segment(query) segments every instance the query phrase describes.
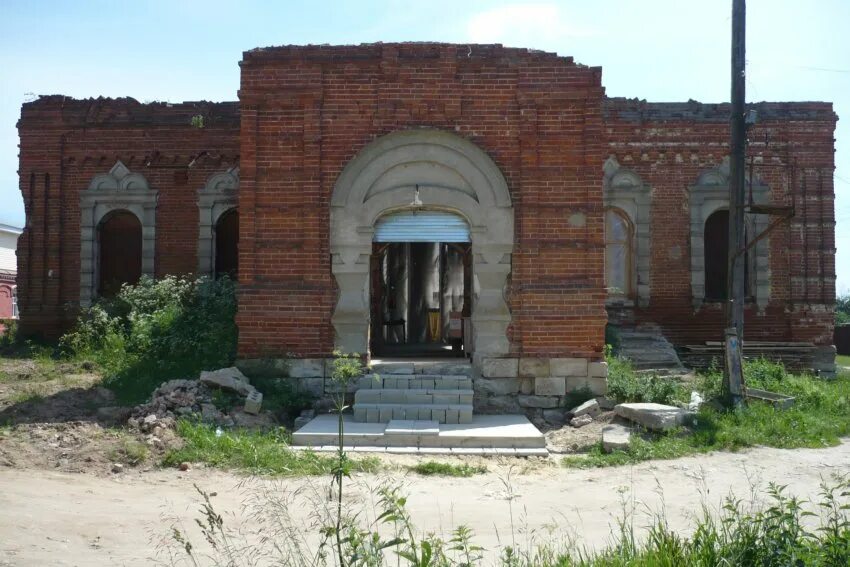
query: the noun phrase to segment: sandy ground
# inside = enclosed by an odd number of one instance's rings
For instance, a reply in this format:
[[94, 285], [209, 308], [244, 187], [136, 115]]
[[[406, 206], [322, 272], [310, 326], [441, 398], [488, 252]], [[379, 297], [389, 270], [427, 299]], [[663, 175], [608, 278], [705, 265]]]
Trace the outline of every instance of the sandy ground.
[[[648, 513], [664, 506], [671, 525], [685, 529], [703, 501], [716, 507], [731, 490], [747, 500], [752, 486], [774, 481], [788, 486], [788, 492], [806, 498], [816, 498], [821, 480], [850, 472], [850, 441], [829, 449], [784, 450], [761, 448], [738, 454], [723, 453], [626, 467], [581, 471], [552, 466], [522, 467], [523, 460], [492, 462], [489, 473], [468, 478], [434, 478], [399, 472], [382, 475], [356, 475], [346, 501], [349, 505], [374, 511], [372, 492], [380, 484], [401, 484], [409, 495], [408, 507], [419, 530], [447, 533], [460, 523], [475, 527], [476, 541], [489, 550], [510, 542], [512, 531], [521, 544], [545, 533], [547, 525], [557, 524], [563, 536], [574, 535], [590, 546], [604, 545], [624, 500], [636, 510], [636, 526], [644, 525]], [[211, 499], [228, 526], [250, 532], [260, 526], [246, 516], [243, 505], [262, 490], [293, 494], [289, 511], [295, 524], [312, 534], [311, 519], [315, 508], [327, 505], [327, 477], [278, 481], [251, 479], [212, 470], [134, 472], [106, 477], [39, 470], [0, 470], [0, 565], [40, 566], [49, 565], [151, 565], [156, 555], [157, 542], [167, 537], [172, 523], [178, 519], [187, 529], [199, 551], [206, 547], [193, 519], [199, 517], [198, 496], [192, 485], [217, 494]]]

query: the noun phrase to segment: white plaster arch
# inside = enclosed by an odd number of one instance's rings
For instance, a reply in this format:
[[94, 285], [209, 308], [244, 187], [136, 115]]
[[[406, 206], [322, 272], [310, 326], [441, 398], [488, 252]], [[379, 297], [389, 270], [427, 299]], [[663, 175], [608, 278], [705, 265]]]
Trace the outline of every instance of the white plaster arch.
[[604, 175], [603, 182], [603, 200], [605, 208], [618, 208], [626, 214], [634, 227], [632, 250], [634, 259], [631, 276], [634, 284], [637, 303], [641, 307], [647, 307], [650, 301], [651, 237], [651, 187], [636, 173], [621, 166], [614, 155], [608, 158], [603, 166]]
[[97, 229], [106, 216], [115, 211], [125, 210], [135, 215], [142, 225], [142, 274], [151, 276], [155, 275], [155, 220], [158, 192], [151, 189], [145, 177], [140, 174], [131, 172], [119, 159], [108, 173], [94, 176], [88, 188], [80, 193], [81, 226], [80, 271], [80, 306], [89, 307], [98, 292], [97, 287], [99, 264], [97, 241]]
[[222, 214], [237, 207], [239, 180], [239, 168], [235, 167], [211, 175], [205, 184], [198, 192], [199, 222], [198, 245], [198, 273], [202, 275], [213, 275], [215, 268], [215, 227]]
[[[705, 301], [705, 223], [712, 214], [720, 210], [729, 210], [729, 161], [727, 156], [719, 166], [704, 171], [698, 176], [695, 184], [689, 187], [691, 276], [692, 304], [695, 310], [699, 310]], [[765, 238], [760, 241], [748, 252], [747, 261], [750, 267], [750, 286], [758, 309], [762, 311], [767, 307], [770, 293], [769, 238]], [[768, 221], [763, 215], [747, 215], [745, 219], [748, 238], [752, 239], [767, 228]], [[753, 201], [758, 204], [766, 204], [770, 202], [770, 189], [757, 177], [753, 182], [752, 193]]]
[[330, 250], [332, 257], [332, 271], [339, 287], [339, 295], [332, 319], [336, 333], [335, 346], [349, 352], [366, 352], [368, 345], [369, 313], [369, 267], [375, 220], [388, 213], [414, 209], [444, 210], [458, 214], [469, 222], [473, 257], [473, 299], [472, 316], [474, 352], [477, 359], [484, 355], [506, 354], [510, 351], [506, 331], [511, 318], [504, 292], [510, 270], [514, 239], [514, 213], [507, 184], [500, 170], [487, 154], [471, 142], [451, 133], [430, 129], [397, 131], [377, 139], [369, 144], [348, 163], [336, 182], [331, 200]]

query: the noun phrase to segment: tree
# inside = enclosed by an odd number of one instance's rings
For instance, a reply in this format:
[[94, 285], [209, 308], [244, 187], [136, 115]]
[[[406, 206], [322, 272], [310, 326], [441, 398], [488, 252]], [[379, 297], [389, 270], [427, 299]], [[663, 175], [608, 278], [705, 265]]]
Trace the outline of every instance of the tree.
[[850, 293], [836, 299], [835, 322], [835, 326], [850, 325]]

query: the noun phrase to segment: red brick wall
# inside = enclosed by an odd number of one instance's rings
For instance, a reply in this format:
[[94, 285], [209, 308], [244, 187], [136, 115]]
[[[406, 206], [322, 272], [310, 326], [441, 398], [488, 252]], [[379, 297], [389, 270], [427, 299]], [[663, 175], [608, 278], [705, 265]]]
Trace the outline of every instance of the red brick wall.
[[[570, 58], [497, 46], [460, 46], [429, 44], [379, 44], [343, 47], [286, 47], [249, 51], [243, 55], [240, 97], [242, 105], [240, 210], [240, 357], [330, 354], [334, 343], [330, 320], [336, 297], [329, 256], [329, 201], [337, 176], [356, 153], [375, 138], [399, 130], [421, 127], [439, 128], [469, 139], [490, 155], [508, 181], [516, 216], [516, 245], [513, 257], [510, 303], [513, 320], [509, 335], [517, 355], [599, 357], [604, 340], [605, 313], [603, 308], [601, 166], [605, 150], [602, 131], [600, 69], [576, 65]], [[578, 211], [587, 216], [585, 226], [569, 226], [567, 218]]]
[[[20, 187], [24, 200], [27, 222], [18, 244], [18, 293], [22, 332], [54, 337], [72, 324], [77, 314], [80, 277], [80, 191], [85, 190], [95, 175], [107, 173], [119, 159], [131, 170], [146, 177], [151, 188], [159, 192], [156, 219], [156, 254], [155, 267], [157, 275], [191, 273], [197, 266], [198, 220], [197, 191], [211, 174], [238, 164], [239, 111], [236, 103], [141, 104], [132, 99], [103, 99], [75, 100], [60, 96], [49, 96], [23, 105], [21, 119], [18, 124], [20, 139]], [[191, 127], [191, 118], [196, 115], [205, 116], [204, 129]]]
[[[18, 290], [22, 330], [55, 336], [75, 319], [79, 294], [79, 192], [120, 159], [159, 192], [156, 225], [156, 275], [193, 272], [197, 265], [198, 222], [197, 191], [211, 174], [240, 164], [240, 340], [239, 357], [330, 354], [334, 341], [330, 319], [337, 295], [329, 254], [329, 201], [337, 177], [348, 162], [373, 139], [398, 130], [421, 127], [439, 128], [467, 138], [488, 153], [504, 174], [514, 202], [516, 239], [508, 299], [513, 318], [508, 334], [515, 355], [599, 357], [604, 339], [602, 164], [611, 153], [652, 187], [651, 299], [648, 308], [637, 310], [637, 320], [658, 322], [676, 343], [715, 340], [723, 322], [720, 306], [707, 305], [694, 314], [690, 284], [688, 188], [703, 170], [717, 165], [728, 152], [728, 107], [691, 103], [667, 105], [604, 98], [600, 71], [551, 54], [489, 45], [377, 44], [356, 46], [282, 47], [245, 52], [239, 103], [140, 104], [132, 99], [72, 100], [56, 95], [23, 105], [21, 121], [20, 182], [28, 221], [18, 245]], [[762, 159], [756, 170], [769, 186], [774, 203], [795, 204], [797, 217], [770, 237], [771, 299], [763, 315], [748, 306], [747, 337], [831, 343], [834, 282], [833, 134], [836, 118], [829, 103], [763, 104], [760, 124], [752, 131], [750, 152]], [[197, 114], [205, 116], [203, 130], [189, 125]]]
[[[833, 309], [835, 294], [834, 190], [833, 186], [835, 114], [830, 103], [761, 103], [752, 106], [758, 110], [759, 122], [750, 130], [748, 154], [754, 158], [753, 174], [769, 186], [772, 204], [795, 206], [795, 216], [769, 235], [770, 301], [764, 313], [758, 313], [755, 305], [747, 305], [745, 317], [745, 337], [750, 340], [787, 341], [807, 341], [825, 345], [832, 344]], [[660, 323], [669, 339], [678, 344], [721, 340], [724, 318], [723, 305], [707, 303], [696, 313], [691, 302], [690, 267], [690, 220], [688, 204], [688, 187], [695, 184], [699, 174], [720, 164], [729, 151], [729, 105], [711, 105], [694, 102], [671, 104], [609, 98], [605, 104], [605, 125], [610, 155], [614, 155], [622, 166], [637, 172], [652, 189], [651, 228], [651, 297], [649, 307], [635, 311], [636, 321]]]

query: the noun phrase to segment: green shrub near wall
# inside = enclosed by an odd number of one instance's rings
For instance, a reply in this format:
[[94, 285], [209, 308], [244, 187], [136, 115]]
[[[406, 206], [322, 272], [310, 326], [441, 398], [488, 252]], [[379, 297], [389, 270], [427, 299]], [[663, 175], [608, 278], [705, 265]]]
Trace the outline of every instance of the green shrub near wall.
[[166, 381], [177, 378], [197, 378], [199, 371], [231, 366], [235, 358], [237, 338], [235, 284], [227, 278], [213, 280], [208, 278], [190, 279], [169, 276], [158, 280], [145, 277], [135, 286], [124, 285], [116, 298], [98, 302], [82, 314], [75, 329], [62, 338], [62, 347], [77, 357], [91, 359], [100, 366], [105, 376], [105, 385], [114, 390], [120, 403], [133, 404], [144, 401], [157, 386]]

